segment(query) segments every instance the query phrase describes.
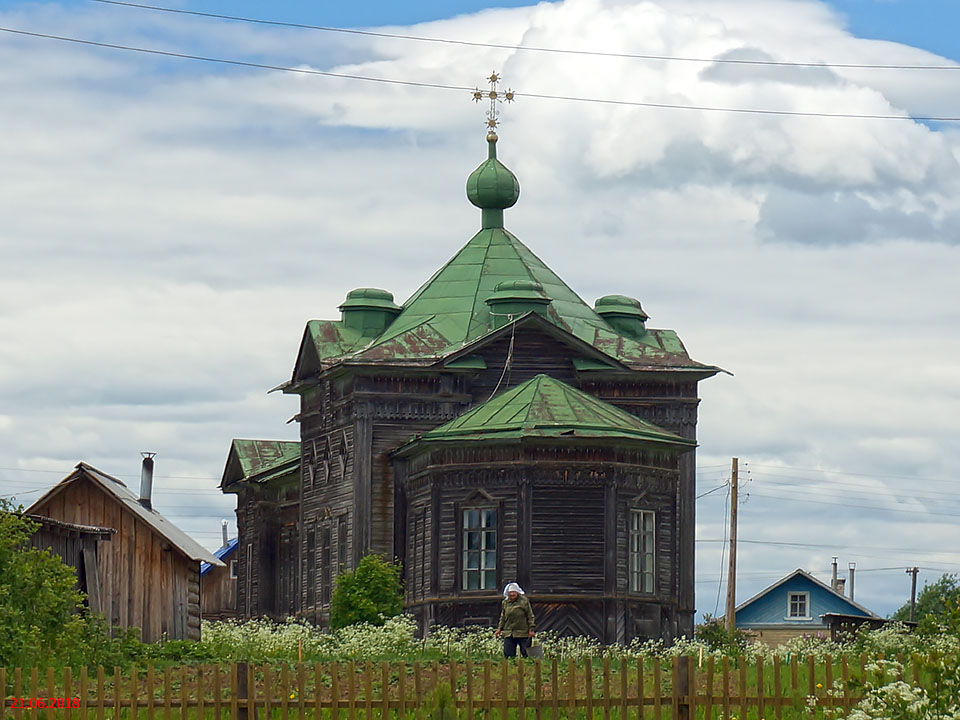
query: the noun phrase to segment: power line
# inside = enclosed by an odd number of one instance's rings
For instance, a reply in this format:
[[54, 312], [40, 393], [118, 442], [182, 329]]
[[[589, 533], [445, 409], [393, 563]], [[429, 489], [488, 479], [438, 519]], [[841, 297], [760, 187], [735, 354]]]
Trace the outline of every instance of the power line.
[[494, 43], [383, 32], [271, 20], [189, 10], [115, 0], [91, 0], [98, 3], [169, 13], [266, 25], [381, 38], [485, 48], [560, 54], [660, 61], [758, 66], [898, 70], [960, 70], [960, 65], [912, 65], [755, 60], [727, 58], [710, 58], [630, 53]]
[[833, 474], [859, 476], [877, 478], [890, 478], [955, 483], [960, 482], [956, 479], [926, 477], [913, 475], [902, 475], [875, 473], [856, 472], [837, 470], [826, 470], [818, 468], [807, 468], [783, 465], [760, 465], [749, 462], [745, 464], [749, 467], [756, 467], [772, 469], [783, 469], [822, 473], [823, 474]]
[[949, 517], [955, 518], [960, 516], [956, 513], [941, 513], [929, 511], [916, 511], [893, 508], [886, 508], [875, 506], [869, 506], [846, 503], [841, 504], [837, 502], [821, 501], [806, 499], [802, 499], [795, 496], [788, 496], [772, 494], [761, 492], [751, 491], [750, 495], [756, 495], [761, 497], [782, 499], [789, 500], [793, 502], [818, 504], [831, 506], [835, 508], [877, 510], [887, 512], [894, 512], [918, 515], [929, 515]]
[[[384, 78], [259, 63], [137, 47], [0, 27], [0, 31], [30, 37], [47, 39], [83, 45], [175, 58], [252, 68], [411, 87], [473, 92], [473, 87]], [[917, 122], [960, 122], [960, 116], [913, 116], [906, 114], [897, 115], [778, 110], [647, 102], [577, 96], [521, 92], [515, 91], [514, 96], [519, 97], [632, 107], [773, 116], [879, 120], [893, 120]]]
[[[912, 548], [870, 546], [807, 543], [761, 540], [751, 540], [739, 539], [738, 542], [750, 544], [795, 547], [852, 550], [856, 549], [910, 553], [932, 553], [938, 555], [955, 555], [960, 556], [960, 551], [941, 551], [928, 548], [919, 549]], [[727, 540], [713, 539], [698, 539], [696, 543], [725, 543]]]
[[[868, 495], [875, 497], [881, 494], [878, 489], [857, 483], [818, 478], [809, 478], [781, 475], [768, 475], [766, 472], [751, 474], [751, 478], [762, 479], [764, 483], [771, 483], [788, 488], [795, 487], [801, 487], [805, 489], [820, 488], [850, 488], [850, 490], [844, 490], [845, 495]], [[900, 492], [883, 484], [883, 489], [895, 496], [905, 496], [942, 502], [947, 499], [943, 491], [924, 492], [911, 489]], [[792, 480], [800, 482], [788, 482]]]
[[[877, 493], [858, 493], [854, 491], [839, 489], [837, 493], [831, 492], [829, 486], [824, 491], [817, 488], [816, 496], [823, 497], [835, 498], [839, 500], [845, 500], [849, 498], [873, 500], [892, 499], [899, 501], [901, 496], [907, 496], [907, 493], [897, 494], [892, 497], [887, 495], [882, 496]], [[794, 488], [797, 488], [796, 492], [805, 491], [809, 492], [812, 488], [799, 488], [798, 486], [791, 484], [786, 485], [773, 482], [772, 486], [768, 486], [776, 490], [791, 493], [795, 492]], [[942, 507], [947, 504], [947, 509], [955, 510], [960, 510], [960, 507], [953, 507], [948, 503], [944, 503], [945, 499], [941, 496], [926, 497], [915, 495], [916, 500], [936, 501], [937, 505]]]

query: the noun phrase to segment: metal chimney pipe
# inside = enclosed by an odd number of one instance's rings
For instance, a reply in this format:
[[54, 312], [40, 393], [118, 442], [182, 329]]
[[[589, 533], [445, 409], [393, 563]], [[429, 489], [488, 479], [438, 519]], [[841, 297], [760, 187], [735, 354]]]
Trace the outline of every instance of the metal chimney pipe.
[[848, 566], [849, 574], [849, 599], [854, 601], [854, 578], [856, 563], [851, 561]]
[[139, 500], [140, 504], [148, 510], [152, 509], [152, 486], [153, 482], [154, 458], [157, 453], [147, 452], [141, 453], [143, 459], [142, 464], [140, 493]]
[[837, 590], [838, 570], [838, 557], [834, 556], [832, 559], [832, 573], [831, 588], [835, 591]]
[[228, 543], [228, 522], [224, 518], [221, 522], [222, 538], [222, 546], [226, 547]]

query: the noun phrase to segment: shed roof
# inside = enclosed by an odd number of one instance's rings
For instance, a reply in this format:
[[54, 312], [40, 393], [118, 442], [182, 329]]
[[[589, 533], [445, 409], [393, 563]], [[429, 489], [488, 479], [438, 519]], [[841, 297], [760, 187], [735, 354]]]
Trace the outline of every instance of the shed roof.
[[540, 373], [532, 379], [494, 397], [457, 418], [414, 439], [404, 447], [419, 443], [453, 441], [512, 441], [524, 438], [583, 439], [615, 439], [621, 442], [653, 443], [683, 450], [695, 447], [696, 443], [660, 428], [561, 381]]
[[181, 553], [192, 560], [219, 565], [224, 564], [166, 518], [154, 509], [149, 509], [140, 503], [138, 495], [133, 492], [120, 480], [103, 472], [92, 466], [82, 462], [76, 466], [74, 471], [46, 493], [27, 509], [27, 513], [35, 513], [51, 499], [72, 484], [84, 478], [90, 480], [165, 539]]
[[112, 535], [116, 533], [116, 529], [68, 522], [40, 515], [24, 512], [23, 516], [46, 527], [59, 531], [70, 533], [76, 533], [82, 535], [89, 535], [101, 540], [110, 540]]
[[299, 469], [300, 457], [300, 441], [261, 440], [251, 439], [233, 439], [220, 485], [225, 490], [232, 485], [242, 482], [265, 483], [294, 473]]

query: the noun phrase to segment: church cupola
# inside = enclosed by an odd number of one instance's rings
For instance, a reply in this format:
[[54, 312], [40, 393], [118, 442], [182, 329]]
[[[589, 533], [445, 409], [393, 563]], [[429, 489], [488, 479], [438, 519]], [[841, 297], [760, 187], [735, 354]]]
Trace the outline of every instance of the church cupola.
[[493, 131], [487, 135], [488, 145], [488, 159], [469, 175], [466, 186], [467, 196], [471, 203], [482, 210], [482, 229], [503, 228], [503, 210], [513, 206], [519, 198], [520, 186], [517, 177], [502, 163], [497, 159], [496, 152], [497, 135]]
[[373, 288], [359, 288], [349, 292], [345, 300], [339, 307], [341, 311], [341, 322], [346, 327], [360, 332], [363, 337], [375, 337], [383, 332], [403, 309], [394, 303], [392, 293], [385, 290]]
[[545, 317], [551, 300], [544, 291], [542, 284], [533, 280], [500, 281], [495, 287], [494, 293], [486, 299], [492, 318], [492, 325], [494, 329], [502, 327], [513, 319], [532, 311]]
[[644, 322], [650, 317], [643, 311], [639, 300], [622, 295], [607, 295], [596, 300], [594, 308], [596, 313], [602, 317], [613, 329], [625, 336], [637, 339], [643, 337], [647, 332]]

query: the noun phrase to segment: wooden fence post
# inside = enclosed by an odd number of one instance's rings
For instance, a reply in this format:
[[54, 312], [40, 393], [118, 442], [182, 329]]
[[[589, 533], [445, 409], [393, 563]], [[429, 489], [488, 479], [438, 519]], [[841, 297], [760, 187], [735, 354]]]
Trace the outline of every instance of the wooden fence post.
[[691, 716], [690, 709], [690, 700], [689, 696], [691, 691], [690, 682], [690, 658], [687, 656], [681, 656], [674, 659], [674, 669], [673, 678], [674, 682], [673, 699], [676, 720], [690, 720]]
[[[235, 674], [236, 700], [232, 703], [236, 710], [238, 720], [251, 720], [251, 716], [255, 714], [250, 712], [250, 705], [249, 701], [250, 691], [248, 681], [248, 663], [237, 663], [235, 666]], [[237, 702], [237, 700], [244, 700], [242, 704]]]

